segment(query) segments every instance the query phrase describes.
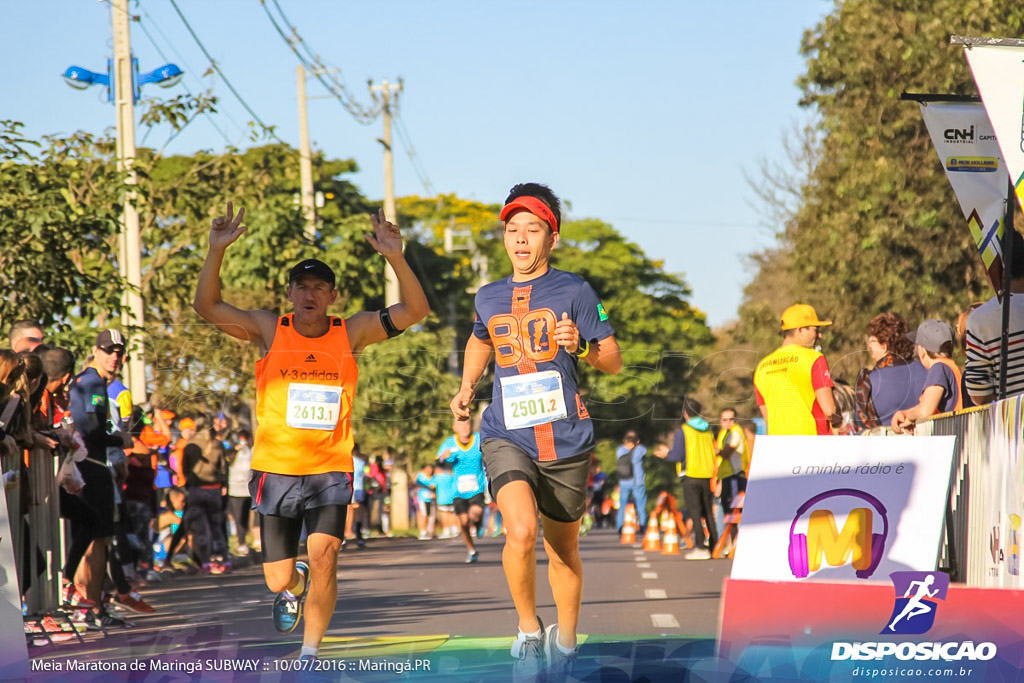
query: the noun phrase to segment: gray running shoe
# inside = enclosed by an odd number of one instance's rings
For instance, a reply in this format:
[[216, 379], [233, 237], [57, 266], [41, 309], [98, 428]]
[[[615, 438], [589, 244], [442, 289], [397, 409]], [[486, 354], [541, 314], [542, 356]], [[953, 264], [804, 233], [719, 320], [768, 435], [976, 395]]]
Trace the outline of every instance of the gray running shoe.
[[571, 654], [566, 655], [557, 647], [558, 629], [557, 624], [553, 624], [546, 630], [544, 641], [544, 647], [547, 664], [546, 679], [547, 683], [563, 683], [571, 678], [577, 656], [576, 648]]
[[544, 670], [544, 643], [545, 633], [543, 624], [538, 617], [541, 634], [538, 638], [530, 637], [520, 632], [513, 643], [510, 651], [515, 660], [513, 667], [513, 682], [518, 683], [536, 683], [540, 681], [540, 677]]
[[302, 605], [308, 590], [308, 584], [309, 566], [304, 562], [298, 561], [295, 566], [296, 570], [303, 576], [306, 588], [300, 596], [296, 597], [291, 595], [287, 591], [283, 591], [276, 596], [273, 607], [273, 619], [275, 627], [280, 633], [291, 633], [297, 627], [302, 615]]
[[473, 551], [468, 552], [467, 557], [465, 561], [466, 564], [474, 563], [478, 562], [479, 556], [478, 551]]

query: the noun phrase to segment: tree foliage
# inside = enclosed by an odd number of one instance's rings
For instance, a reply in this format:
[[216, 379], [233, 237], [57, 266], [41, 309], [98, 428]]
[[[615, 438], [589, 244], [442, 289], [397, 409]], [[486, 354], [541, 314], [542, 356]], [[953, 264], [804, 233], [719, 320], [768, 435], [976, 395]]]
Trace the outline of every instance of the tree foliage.
[[617, 375], [604, 374], [581, 362], [581, 390], [592, 416], [598, 437], [619, 441], [627, 428], [636, 429], [643, 438], [651, 440], [678, 422], [683, 397], [697, 386], [701, 360], [711, 347], [713, 340], [703, 313], [689, 306], [690, 289], [681, 277], [665, 272], [661, 261], [652, 260], [635, 244], [626, 239], [610, 225], [595, 219], [568, 221], [562, 228], [561, 242], [551, 254], [554, 267], [578, 273], [591, 284], [600, 297], [614, 327], [623, 356], [624, 369]]
[[913, 326], [930, 316], [951, 320], [972, 301], [992, 296], [979, 257], [920, 116], [917, 103], [900, 100], [901, 92], [976, 94], [961, 46], [949, 45], [949, 34], [980, 36], [1019, 36], [1024, 25], [1024, 7], [1014, 3], [995, 3], [982, 0], [910, 0], [894, 3], [878, 0], [836, 1], [833, 12], [805, 34], [800, 48], [807, 61], [807, 72], [797, 81], [804, 92], [800, 103], [818, 114], [813, 164], [805, 176], [798, 168], [783, 187], [799, 187], [799, 197], [774, 225], [780, 244], [756, 257], [757, 274], [748, 288], [733, 337], [737, 345], [761, 357], [778, 343], [778, 318], [785, 306], [798, 301], [811, 304], [835, 325], [827, 329], [824, 346], [835, 376], [851, 379], [870, 360], [862, 347], [866, 324], [874, 315], [888, 310], [901, 314]]
[[[325, 204], [317, 210], [316, 235], [309, 239], [299, 204], [298, 152], [281, 144], [266, 144], [249, 148], [171, 156], [140, 147], [134, 165], [138, 180], [133, 201], [139, 213], [142, 247], [143, 336], [151, 402], [182, 414], [220, 409], [251, 419], [257, 350], [201, 321], [191, 307], [211, 220], [225, 211], [228, 200], [246, 209], [247, 232], [227, 250], [220, 275], [225, 300], [241, 308], [287, 312], [287, 272], [296, 261], [313, 255], [331, 264], [338, 276], [339, 297], [328, 313], [341, 316], [383, 307], [384, 261], [362, 236], [370, 230], [368, 213], [377, 209], [346, 178], [356, 163], [314, 155], [314, 176]], [[16, 123], [0, 127], [0, 155], [4, 192], [0, 194], [0, 233], [12, 248], [2, 251], [0, 274], [10, 295], [0, 306], [3, 327], [19, 317], [36, 318], [84, 358], [99, 326], [118, 325], [124, 283], [118, 275], [118, 238], [126, 188], [123, 174], [116, 170], [113, 139], [79, 134], [37, 142], [21, 138]], [[368, 348], [359, 360], [360, 379], [353, 417], [357, 439], [367, 452], [391, 445], [408, 464], [432, 460], [438, 443], [451, 431], [448, 402], [458, 388], [462, 351], [473, 324], [473, 294], [481, 284], [511, 274], [497, 214], [500, 207], [444, 195], [433, 198], [407, 197], [398, 201], [398, 219], [407, 237], [406, 256], [423, 283], [433, 312], [423, 324], [395, 339]], [[601, 375], [583, 363], [582, 384], [600, 439], [618, 442], [626, 422], [645, 433], [666, 431], [661, 421], [677, 417], [680, 399], [695, 383], [694, 361], [712, 341], [702, 314], [688, 306], [688, 286], [601, 220], [567, 222], [553, 264], [586, 277], [602, 296], [624, 350], [626, 370], [616, 377]], [[214, 110], [207, 97], [151, 104], [144, 122], [180, 130], [196, 116]], [[445, 230], [453, 234], [450, 250], [445, 248]]]
[[104, 320], [119, 310], [120, 292], [116, 262], [119, 221], [124, 187], [112, 161], [114, 150], [111, 141], [79, 132], [67, 137], [46, 137], [42, 142], [25, 139], [20, 133], [21, 123], [0, 120], [0, 245], [0, 287], [6, 293], [0, 301], [0, 327], [5, 329], [18, 319], [36, 319], [54, 332], [54, 338], [73, 338], [73, 319]]

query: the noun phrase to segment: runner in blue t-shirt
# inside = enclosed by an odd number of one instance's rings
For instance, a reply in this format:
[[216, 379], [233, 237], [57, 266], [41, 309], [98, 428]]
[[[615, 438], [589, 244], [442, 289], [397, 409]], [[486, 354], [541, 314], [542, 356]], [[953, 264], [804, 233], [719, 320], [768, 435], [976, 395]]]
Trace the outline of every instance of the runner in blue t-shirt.
[[413, 483], [416, 489], [416, 514], [420, 540], [427, 540], [433, 537], [435, 518], [435, 489], [434, 468], [433, 464], [425, 464]]
[[468, 551], [466, 564], [478, 561], [478, 556], [470, 526], [479, 525], [483, 515], [484, 497], [486, 482], [480, 447], [480, 437], [478, 433], [473, 433], [470, 420], [455, 420], [453, 424], [454, 435], [447, 438], [439, 447], [437, 456], [440, 461], [453, 464], [453, 472], [455, 488], [454, 511], [458, 519], [460, 530]]
[[[529, 183], [513, 187], [499, 216], [504, 223], [504, 245], [514, 271], [510, 277], [483, 286], [476, 295], [476, 320], [466, 348], [461, 388], [450, 404], [456, 418], [468, 421], [475, 388], [495, 352], [493, 398], [481, 421], [482, 453], [491, 489], [508, 530], [502, 563], [519, 619], [519, 634], [512, 647], [515, 679], [525, 680], [538, 675], [544, 670], [558, 681], [570, 672], [575, 659], [576, 634], [582, 589], [582, 564], [578, 552], [579, 524], [586, 504], [590, 454], [595, 445], [591, 420], [577, 390], [577, 369], [580, 358], [602, 372], [617, 373], [622, 367], [621, 353], [601, 302], [589, 284], [578, 275], [549, 268], [550, 251], [559, 243], [560, 201], [547, 186]], [[559, 621], [545, 631], [535, 611], [537, 511], [542, 515], [549, 578]]]
[[445, 539], [454, 538], [458, 535], [454, 510], [455, 482], [450, 464], [438, 463], [435, 468], [434, 479], [438, 522], [441, 528], [438, 538]]

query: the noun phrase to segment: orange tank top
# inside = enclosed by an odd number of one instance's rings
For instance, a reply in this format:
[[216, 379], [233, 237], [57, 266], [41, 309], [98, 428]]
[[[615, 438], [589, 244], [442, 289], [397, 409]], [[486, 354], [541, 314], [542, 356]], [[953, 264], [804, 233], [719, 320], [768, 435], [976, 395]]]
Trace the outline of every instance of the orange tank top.
[[963, 387], [962, 378], [962, 374], [959, 368], [954, 361], [948, 358], [940, 357], [934, 360], [945, 365], [952, 371], [956, 383], [957, 391], [957, 399], [953, 411], [959, 411], [963, 409], [963, 398], [962, 393]]
[[358, 376], [358, 367], [352, 354], [345, 324], [341, 318], [331, 317], [329, 331], [321, 337], [309, 338], [296, 332], [293, 325], [293, 315], [289, 314], [280, 318], [273, 342], [266, 355], [255, 363], [257, 405], [256, 410], [257, 423], [251, 465], [252, 469], [287, 475], [308, 475], [334, 471], [353, 472], [352, 452], [354, 441], [351, 426], [351, 414]]

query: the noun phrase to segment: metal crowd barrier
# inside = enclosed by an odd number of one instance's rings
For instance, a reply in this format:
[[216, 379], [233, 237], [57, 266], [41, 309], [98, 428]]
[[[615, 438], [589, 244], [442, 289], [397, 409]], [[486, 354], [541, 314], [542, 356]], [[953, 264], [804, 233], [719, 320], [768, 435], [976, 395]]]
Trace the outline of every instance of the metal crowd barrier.
[[950, 568], [952, 579], [974, 587], [994, 587], [1024, 589], [1020, 566], [1024, 510], [1024, 444], [1022, 438], [1022, 416], [1024, 397], [1019, 395], [987, 405], [959, 412], [938, 415], [917, 424], [914, 436], [951, 435], [957, 436], [946, 520], [946, 531], [952, 542], [945, 545], [940, 563]]
[[59, 608], [60, 576], [63, 554], [61, 547], [61, 521], [59, 509], [59, 494], [56, 476], [60, 459], [47, 450], [36, 449], [29, 452], [28, 481], [22, 483], [22, 495], [29, 495], [27, 515], [29, 542], [28, 557], [18, 566], [26, 568], [32, 577], [25, 601], [29, 615], [42, 615]]

